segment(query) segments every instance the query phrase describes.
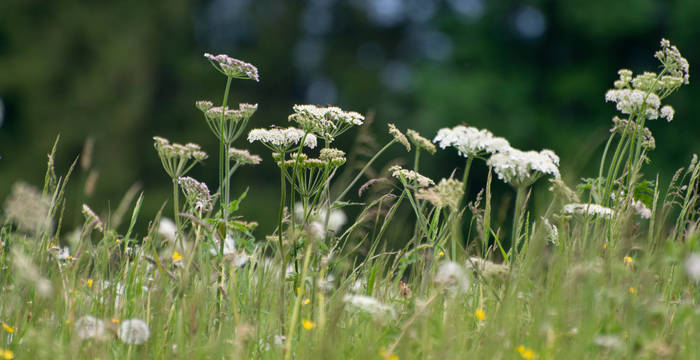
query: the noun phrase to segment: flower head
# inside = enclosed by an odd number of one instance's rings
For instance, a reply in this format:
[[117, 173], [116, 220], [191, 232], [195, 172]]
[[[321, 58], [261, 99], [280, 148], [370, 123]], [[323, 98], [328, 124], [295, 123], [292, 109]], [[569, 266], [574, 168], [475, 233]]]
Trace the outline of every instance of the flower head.
[[190, 143], [184, 145], [176, 143], [170, 143], [167, 139], [156, 136], [154, 138], [154, 146], [161, 160], [161, 162], [166, 172], [171, 178], [176, 179], [185, 175], [197, 162], [201, 162], [209, 156], [202, 151], [199, 145]]
[[437, 144], [443, 149], [447, 147], [454, 147], [462, 157], [481, 157], [487, 154], [492, 154], [504, 151], [510, 149], [510, 145], [506, 139], [499, 137], [494, 137], [492, 133], [487, 130], [479, 130], [476, 128], [459, 125], [451, 129], [447, 128], [440, 129], [433, 142]]
[[419, 187], [427, 187], [434, 184], [433, 180], [414, 171], [405, 169], [399, 166], [392, 166], [389, 170], [392, 174], [393, 177], [403, 181], [405, 180], [410, 184]]
[[431, 154], [434, 154], [436, 151], [436, 146], [428, 139], [420, 135], [416, 130], [409, 129], [405, 132], [407, 136], [416, 147], [417, 148], [425, 150]]
[[389, 133], [393, 136], [395, 140], [402, 144], [406, 149], [408, 151], [412, 150], [411, 149], [411, 145], [407, 138], [406, 137], [395, 125], [390, 123], [391, 124], [388, 124], [389, 129]]
[[416, 199], [426, 200], [438, 208], [450, 207], [453, 210], [457, 210], [459, 206], [459, 202], [463, 195], [464, 194], [463, 183], [454, 179], [443, 179], [436, 185], [426, 189], [419, 189], [416, 194]]
[[614, 215], [614, 211], [612, 209], [595, 204], [583, 203], [572, 203], [566, 204], [563, 208], [563, 212], [567, 214], [571, 214], [592, 215], [608, 218], [612, 217]]
[[[305, 134], [305, 131], [297, 128], [289, 127], [291, 128], [254, 129], [249, 132], [248, 137], [248, 141], [251, 142], [259, 141], [273, 151], [281, 153], [286, 152], [295, 145], [299, 143]], [[304, 146], [312, 149], [316, 147], [317, 143], [317, 139], [315, 135], [307, 133], [304, 142]]]
[[643, 90], [633, 89], [611, 89], [606, 93], [605, 98], [606, 102], [612, 102], [616, 103], [616, 108], [624, 114], [631, 115], [635, 115], [639, 113], [649, 119], [654, 119], [658, 118], [658, 111], [660, 104], [660, 99], [658, 95]]
[[332, 142], [335, 138], [353, 126], [358, 126], [363, 124], [365, 117], [356, 112], [347, 112], [337, 107], [321, 107], [314, 105], [293, 105], [294, 114], [289, 116], [289, 121], [296, 122], [301, 128], [322, 138], [328, 142]]
[[244, 165], [257, 165], [261, 163], [262, 159], [260, 156], [251, 154], [248, 150], [239, 149], [233, 148], [229, 148], [229, 156], [235, 161], [239, 164]]
[[181, 187], [189, 204], [197, 211], [202, 212], [207, 212], [212, 210], [213, 208], [214, 197], [211, 195], [207, 185], [190, 177], [182, 177], [178, 179], [178, 183]]
[[302, 321], [302, 327], [306, 330], [311, 330], [315, 328], [316, 326], [315, 322], [306, 319]]
[[560, 176], [558, 167], [559, 163], [559, 158], [552, 150], [543, 150], [539, 152], [533, 151], [524, 152], [513, 148], [509, 149], [492, 155], [487, 162], [489, 166], [492, 166], [499, 179], [515, 187], [529, 186], [539, 179], [542, 175], [550, 175], [556, 178]]
[[689, 63], [680, 53], [676, 46], [673, 46], [667, 39], [662, 39], [660, 43], [661, 49], [655, 53], [655, 57], [662, 63], [671, 76], [679, 78], [683, 80], [683, 84], [689, 84]]
[[148, 340], [150, 336], [150, 332], [147, 324], [143, 320], [137, 319], [130, 319], [122, 322], [119, 328], [118, 335], [119, 339], [123, 342], [129, 344], [133, 344], [138, 345], [142, 344]]
[[80, 339], [101, 339], [106, 337], [105, 325], [103, 321], [91, 316], [87, 315], [80, 318], [75, 322], [75, 326], [76, 334]]
[[447, 289], [450, 293], [454, 295], [458, 293], [465, 292], [469, 287], [470, 282], [468, 276], [462, 267], [455, 262], [449, 261], [441, 264], [434, 278], [435, 282]]
[[259, 82], [259, 76], [258, 69], [253, 65], [231, 57], [224, 54], [214, 55], [205, 52], [204, 57], [206, 58], [211, 62], [215, 69], [230, 78], [249, 79], [254, 80]]

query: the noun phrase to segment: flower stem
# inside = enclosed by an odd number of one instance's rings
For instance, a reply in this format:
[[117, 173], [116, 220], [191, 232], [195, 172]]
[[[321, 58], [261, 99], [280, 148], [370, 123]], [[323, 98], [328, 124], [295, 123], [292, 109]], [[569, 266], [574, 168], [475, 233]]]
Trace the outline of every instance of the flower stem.
[[172, 180], [173, 184], [173, 199], [174, 217], [176, 225], [176, 241], [179, 241], [181, 248], [184, 249], [184, 240], [181, 235], [181, 226], [179, 216], [179, 188], [177, 179], [173, 178]]
[[361, 170], [346, 188], [336, 199], [334, 203], [341, 201], [346, 196], [349, 191], [372, 164], [377, 158], [393, 144], [398, 140], [393, 139], [373, 156]]
[[511, 244], [513, 252], [517, 252], [519, 244], [521, 227], [521, 222], [522, 212], [525, 204], [527, 187], [522, 186], [517, 188], [516, 195], [514, 214], [513, 220], [512, 235]]

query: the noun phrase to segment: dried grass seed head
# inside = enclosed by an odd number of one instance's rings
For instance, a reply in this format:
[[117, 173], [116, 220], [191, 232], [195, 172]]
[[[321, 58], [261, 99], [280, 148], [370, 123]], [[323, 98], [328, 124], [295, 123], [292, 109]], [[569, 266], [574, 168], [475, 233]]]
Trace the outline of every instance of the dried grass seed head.
[[393, 177], [399, 179], [399, 180], [403, 179], [412, 185], [419, 187], [426, 187], [434, 185], [434, 181], [431, 179], [416, 172], [412, 170], [403, 169], [401, 166], [395, 165], [390, 168], [388, 172], [391, 172]]
[[411, 145], [407, 138], [394, 124], [390, 123], [388, 125], [389, 129], [389, 133], [393, 136], [395, 140], [403, 145], [409, 153], [411, 149]]
[[437, 149], [435, 145], [428, 139], [420, 135], [417, 131], [410, 129], [409, 128], [406, 132], [407, 137], [409, 138], [415, 147], [421, 149], [425, 150], [431, 154], [435, 153]]

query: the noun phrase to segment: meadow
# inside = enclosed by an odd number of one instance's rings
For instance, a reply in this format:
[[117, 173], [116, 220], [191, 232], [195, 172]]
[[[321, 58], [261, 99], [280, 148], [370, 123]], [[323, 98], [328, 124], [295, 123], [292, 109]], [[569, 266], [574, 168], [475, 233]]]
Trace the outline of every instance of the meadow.
[[[252, 128], [258, 104], [233, 104], [228, 92], [239, 81], [258, 81], [261, 75], [254, 65], [223, 55], [204, 54], [202, 66], [209, 62], [225, 84], [221, 100], [192, 100], [201, 113], [200, 121], [220, 142], [210, 153], [183, 138], [182, 144], [157, 136], [145, 155], [161, 158], [163, 180], [172, 183], [173, 195], [155, 215], [141, 212], [143, 194], [128, 192], [113, 211], [100, 215], [84, 203], [82, 228], [65, 230], [62, 221], [66, 208], [66, 187], [76, 166], [89, 166], [89, 153], [74, 161], [66, 173], [55, 173], [54, 155], [61, 139], [52, 145], [42, 188], [18, 181], [3, 205], [0, 237], [0, 359], [293, 359], [680, 359], [699, 359], [700, 311], [697, 306], [700, 275], [700, 162], [695, 154], [687, 154], [688, 166], [677, 170], [668, 184], [643, 171], [656, 144], [652, 129], [687, 120], [690, 114], [674, 114], [671, 95], [689, 82], [689, 64], [676, 47], [663, 39], [656, 55], [659, 71], [635, 74], [626, 68], [610, 76], [614, 86], [600, 99], [610, 103], [611, 128], [596, 174], [586, 174], [575, 184], [564, 183], [560, 171], [560, 159], [552, 149], [522, 150], [487, 130], [461, 125], [424, 134], [387, 123], [386, 141], [365, 162], [348, 167], [364, 145], [360, 135], [353, 148], [335, 149], [334, 140], [377, 119], [333, 106], [295, 105], [287, 122], [268, 128]], [[239, 193], [230, 184], [241, 168], [264, 162], [276, 163], [280, 202], [266, 205], [274, 217], [248, 220], [238, 215], [255, 183]], [[454, 153], [454, 172], [428, 178], [420, 168], [437, 151]], [[186, 175], [206, 159], [218, 168], [218, 183], [212, 187]], [[489, 167], [485, 188], [469, 198], [470, 168], [478, 161]], [[513, 201], [502, 208], [492, 201], [492, 182], [510, 184]], [[545, 206], [531, 210], [535, 192], [547, 189]], [[241, 148], [250, 143], [262, 143], [270, 152], [258, 155]], [[276, 230], [268, 235], [257, 232], [258, 222], [275, 222]], [[389, 149], [404, 148], [404, 159], [384, 158]], [[135, 224], [147, 218], [148, 230], [141, 234]], [[398, 222], [403, 232], [389, 231]], [[512, 214], [506, 222], [500, 214]]]

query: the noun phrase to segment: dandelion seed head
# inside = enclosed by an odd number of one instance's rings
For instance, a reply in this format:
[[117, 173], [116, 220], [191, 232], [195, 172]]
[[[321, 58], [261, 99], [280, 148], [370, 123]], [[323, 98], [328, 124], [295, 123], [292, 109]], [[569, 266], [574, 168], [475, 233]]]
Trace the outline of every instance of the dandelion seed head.
[[470, 282], [468, 276], [462, 267], [458, 263], [451, 261], [447, 261], [440, 265], [434, 278], [435, 283], [446, 288], [452, 295], [459, 293], [465, 292], [468, 290]]
[[88, 339], [95, 339], [99, 340], [107, 337], [105, 326], [103, 321], [92, 316], [87, 315], [83, 316], [76, 321], [74, 326], [75, 328], [76, 334], [79, 338], [83, 340]]
[[150, 336], [150, 332], [147, 324], [143, 320], [139, 319], [130, 319], [122, 322], [119, 328], [118, 332], [118, 336], [121, 341], [125, 343], [130, 344], [139, 345], [144, 343], [148, 340]]

